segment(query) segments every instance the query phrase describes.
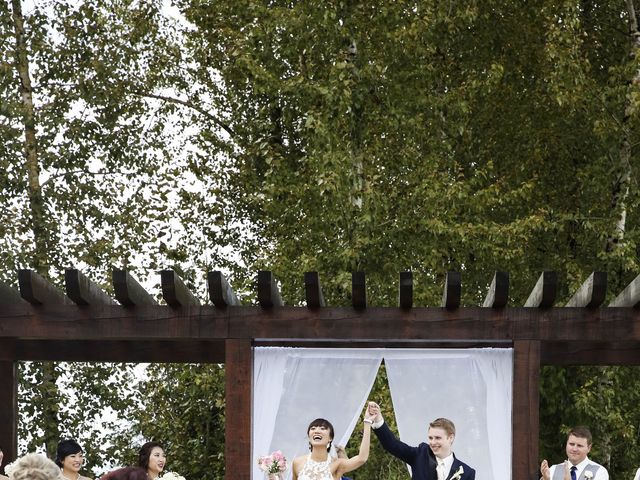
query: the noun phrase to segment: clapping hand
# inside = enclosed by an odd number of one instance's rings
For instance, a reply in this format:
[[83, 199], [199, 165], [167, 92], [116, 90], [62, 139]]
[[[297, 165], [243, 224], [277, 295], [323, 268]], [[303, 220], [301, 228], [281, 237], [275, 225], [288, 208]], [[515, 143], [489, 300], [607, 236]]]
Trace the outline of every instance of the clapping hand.
[[546, 459], [542, 461], [540, 469], [542, 475], [541, 480], [550, 480], [550, 468]]

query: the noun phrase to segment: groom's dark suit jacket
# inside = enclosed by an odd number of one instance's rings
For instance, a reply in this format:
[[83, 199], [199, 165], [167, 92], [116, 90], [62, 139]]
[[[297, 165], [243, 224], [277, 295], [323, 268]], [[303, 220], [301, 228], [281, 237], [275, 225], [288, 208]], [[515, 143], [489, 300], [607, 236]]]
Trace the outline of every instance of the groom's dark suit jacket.
[[[434, 454], [428, 444], [424, 443], [420, 443], [417, 447], [413, 447], [401, 442], [392, 432], [384, 422], [380, 427], [373, 430], [385, 450], [411, 466], [412, 474], [412, 480], [437, 480], [437, 475], [436, 470], [437, 462]], [[448, 475], [447, 480], [454, 476], [458, 470], [462, 465], [464, 471], [459, 480], [475, 480], [475, 470], [457, 459], [454, 454], [454, 460], [452, 466]]]

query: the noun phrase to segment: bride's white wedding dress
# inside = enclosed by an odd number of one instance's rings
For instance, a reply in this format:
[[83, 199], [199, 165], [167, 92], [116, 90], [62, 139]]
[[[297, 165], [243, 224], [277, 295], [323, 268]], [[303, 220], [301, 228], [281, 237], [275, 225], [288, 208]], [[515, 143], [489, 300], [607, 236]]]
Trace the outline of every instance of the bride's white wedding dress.
[[309, 454], [306, 462], [298, 476], [298, 480], [333, 480], [330, 466], [332, 457], [328, 456], [326, 461], [321, 462], [317, 462], [311, 459], [311, 454]]

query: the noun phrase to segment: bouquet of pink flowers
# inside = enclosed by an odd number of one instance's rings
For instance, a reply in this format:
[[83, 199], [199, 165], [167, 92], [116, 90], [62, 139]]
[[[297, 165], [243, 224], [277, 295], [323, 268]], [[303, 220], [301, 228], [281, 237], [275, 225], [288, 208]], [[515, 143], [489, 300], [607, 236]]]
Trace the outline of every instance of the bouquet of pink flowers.
[[287, 467], [287, 461], [285, 457], [281, 451], [277, 450], [269, 455], [259, 457], [258, 462], [259, 468], [268, 475], [274, 475], [278, 476], [286, 471]]

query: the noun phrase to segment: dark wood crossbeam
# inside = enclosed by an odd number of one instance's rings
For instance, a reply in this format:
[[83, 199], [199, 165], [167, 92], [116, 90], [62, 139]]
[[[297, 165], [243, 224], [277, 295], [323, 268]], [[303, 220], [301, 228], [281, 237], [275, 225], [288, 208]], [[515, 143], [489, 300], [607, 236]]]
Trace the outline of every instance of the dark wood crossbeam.
[[21, 303], [26, 302], [21, 296], [19, 291], [9, 286], [2, 282], [0, 282], [0, 304], [10, 304]]
[[352, 304], [353, 308], [357, 310], [361, 310], [366, 309], [367, 305], [366, 284], [366, 279], [365, 272], [352, 272]]
[[96, 284], [89, 279], [77, 269], [67, 269], [65, 272], [65, 286], [67, 295], [75, 304], [83, 306], [95, 304], [113, 305], [117, 303]]
[[258, 271], [258, 278], [257, 286], [258, 294], [258, 302], [261, 307], [266, 308], [270, 308], [283, 305], [283, 301], [279, 290], [277, 282], [271, 271]]
[[557, 293], [557, 273], [550, 271], [545, 271], [540, 276], [536, 284], [525, 303], [524, 307], [547, 308], [552, 307], [555, 302]]
[[229, 306], [239, 306], [240, 303], [228, 282], [221, 271], [210, 271], [207, 276], [207, 281], [210, 301], [217, 307], [222, 308]]
[[446, 275], [445, 283], [441, 306], [450, 310], [459, 308], [461, 300], [461, 274], [458, 272], [448, 271]]
[[503, 308], [508, 304], [509, 282], [509, 276], [508, 272], [496, 271], [492, 281], [487, 295], [483, 303], [483, 307], [498, 308]]
[[611, 307], [629, 307], [638, 308], [640, 305], [640, 274], [608, 305]]
[[71, 300], [48, 281], [36, 272], [28, 269], [18, 270], [18, 280], [20, 293], [23, 299], [33, 305], [41, 305], [45, 304], [58, 305], [67, 305], [72, 304]]
[[307, 272], [304, 274], [305, 294], [306, 304], [308, 308], [315, 309], [326, 306], [320, 283], [319, 274], [318, 272]]
[[112, 281], [116, 300], [122, 305], [126, 307], [132, 307], [138, 305], [158, 305], [158, 302], [139, 284], [137, 280], [132, 277], [128, 271], [115, 268], [112, 272]]
[[161, 285], [163, 298], [169, 306], [176, 308], [190, 306], [196, 306], [200, 305], [200, 302], [184, 283], [183, 281], [174, 270], [161, 270]]
[[607, 280], [607, 276], [606, 272], [593, 272], [576, 292], [566, 305], [566, 307], [581, 307], [594, 309], [603, 304], [606, 296]]
[[409, 309], [413, 307], [413, 277], [411, 271], [406, 271], [404, 272], [400, 272], [399, 285], [399, 307], [405, 309]]

